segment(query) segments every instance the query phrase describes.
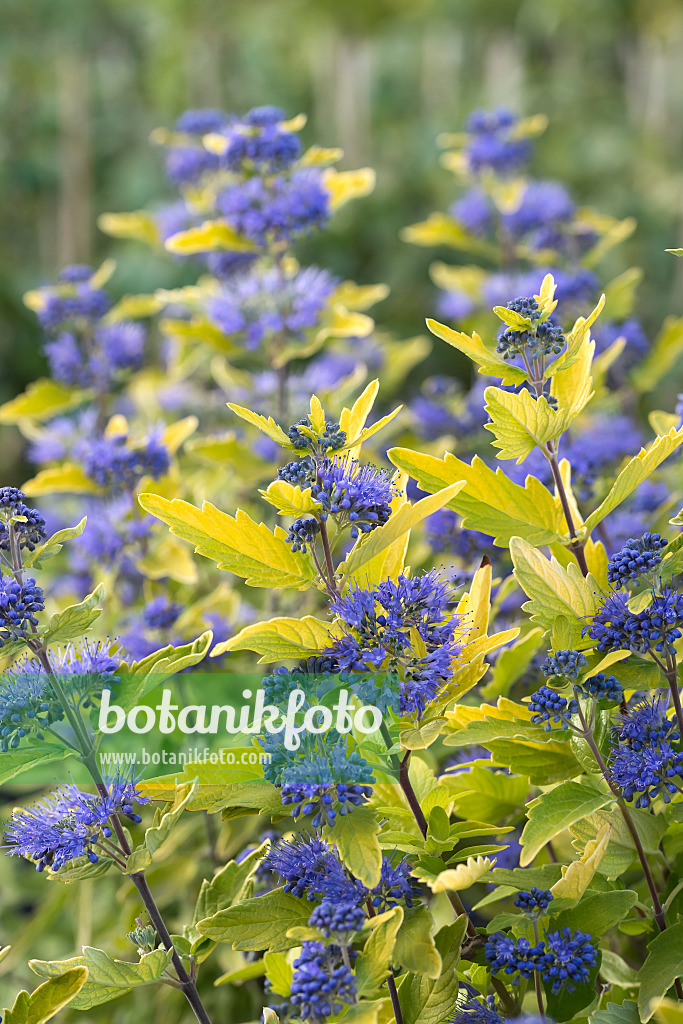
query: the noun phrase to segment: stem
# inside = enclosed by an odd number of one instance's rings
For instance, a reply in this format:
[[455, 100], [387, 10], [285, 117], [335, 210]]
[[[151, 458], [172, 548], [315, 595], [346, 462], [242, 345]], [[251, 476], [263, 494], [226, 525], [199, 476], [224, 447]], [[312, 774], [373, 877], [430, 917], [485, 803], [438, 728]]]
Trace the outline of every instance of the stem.
[[674, 704], [679, 730], [679, 734], [683, 737], [683, 709], [681, 705], [680, 695], [678, 685], [676, 658], [667, 652], [666, 674]]
[[516, 1003], [501, 980], [492, 976], [491, 981], [492, 985], [499, 997], [502, 1007], [507, 1014], [514, 1014], [517, 1009]]
[[335, 576], [335, 570], [330, 546], [329, 537], [327, 530], [327, 525], [325, 521], [320, 521], [320, 534], [324, 552], [328, 578], [329, 591], [336, 597], [338, 593]]
[[[390, 969], [387, 979], [387, 985], [390, 995], [396, 1024], [403, 1024], [403, 1017], [398, 994], [393, 974]], [[376, 916], [371, 900], [368, 898], [366, 902], [366, 906], [368, 914], [371, 918]]]
[[572, 542], [570, 546], [584, 577], [588, 576], [588, 568], [585, 556], [584, 545], [578, 538], [571, 510], [559, 467], [557, 455], [552, 442], [548, 442], [547, 447], [548, 458], [556, 487]]
[[[538, 1008], [541, 1021], [545, 1022], [546, 1019], [544, 1010], [542, 989], [541, 982], [541, 976], [539, 970], [534, 970], [535, 989]], [[535, 920], [533, 924], [535, 943], [537, 946], [539, 942], [538, 928], [538, 924]]]

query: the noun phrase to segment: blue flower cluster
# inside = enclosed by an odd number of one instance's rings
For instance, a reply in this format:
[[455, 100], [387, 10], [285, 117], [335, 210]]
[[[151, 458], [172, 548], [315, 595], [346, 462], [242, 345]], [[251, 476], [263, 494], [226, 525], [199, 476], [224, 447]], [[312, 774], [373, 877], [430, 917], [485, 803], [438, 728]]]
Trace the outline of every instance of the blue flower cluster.
[[111, 301], [106, 291], [92, 283], [95, 272], [91, 267], [79, 266], [63, 269], [58, 284], [41, 289], [42, 302], [37, 311], [40, 323], [50, 336], [44, 347], [52, 377], [65, 385], [92, 388], [101, 391], [107, 391], [123, 372], [137, 369], [142, 363], [147, 332], [141, 324], [128, 320], [116, 320], [109, 322], [103, 319], [110, 310]]
[[611, 556], [608, 563], [607, 579], [618, 587], [624, 587], [629, 581], [638, 579], [655, 569], [662, 561], [662, 551], [669, 542], [658, 533], [645, 532], [640, 538], [635, 539], [631, 538], [620, 550]]
[[278, 267], [237, 275], [224, 282], [217, 294], [208, 301], [207, 310], [210, 318], [224, 334], [238, 341], [243, 340], [246, 349], [252, 350], [258, 347], [264, 340], [278, 335], [296, 339], [302, 338], [305, 331], [316, 326], [338, 283], [329, 272], [310, 266], [297, 271], [294, 275], [288, 274]]
[[623, 688], [614, 676], [608, 676], [601, 672], [582, 681], [581, 685], [575, 687], [575, 692], [593, 700], [603, 702], [613, 706], [621, 701], [623, 694]]
[[533, 945], [525, 938], [515, 939], [500, 932], [491, 935], [485, 945], [486, 958], [493, 972], [502, 971], [509, 975], [515, 975], [514, 984], [518, 984], [520, 977], [529, 979], [536, 970], [541, 974], [542, 979], [552, 987], [552, 992], [557, 993], [564, 989], [572, 993], [578, 984], [586, 984], [590, 977], [590, 969], [597, 964], [597, 953], [591, 935], [577, 931], [573, 933], [567, 927], [545, 934], [545, 940]]
[[524, 914], [532, 918], [537, 918], [544, 914], [554, 897], [550, 890], [542, 890], [537, 887], [533, 887], [528, 891], [520, 891], [514, 901], [514, 905], [523, 911]]
[[667, 804], [672, 795], [681, 791], [681, 780], [683, 776], [683, 754], [673, 744], [679, 744], [680, 738], [675, 718], [667, 719], [665, 699], [641, 702], [621, 716], [616, 726], [617, 744], [612, 748], [609, 760], [610, 779], [618, 786], [627, 801], [635, 800], [635, 807], [647, 808], [656, 797], [661, 795]]
[[544, 723], [544, 731], [551, 731], [554, 723], [558, 725], [563, 729], [569, 728], [571, 716], [577, 713], [578, 709], [577, 701], [573, 698], [569, 700], [548, 687], [544, 686], [531, 696], [529, 703], [529, 707], [533, 714], [530, 722], [537, 724]]
[[370, 900], [374, 907], [383, 910], [399, 905], [412, 906], [417, 893], [417, 886], [410, 874], [410, 866], [405, 858], [394, 863], [387, 855], [383, 856], [380, 881], [372, 890], [368, 889], [343, 866], [335, 849], [324, 841], [304, 833], [295, 840], [281, 842], [271, 848], [263, 863], [265, 867], [285, 880], [284, 890], [299, 898], [306, 897], [310, 902], [319, 901], [349, 905], [360, 906]]
[[639, 612], [632, 612], [628, 607], [629, 594], [621, 589], [606, 596], [601, 608], [584, 631], [592, 639], [598, 641], [597, 649], [604, 652], [613, 650], [628, 649], [643, 655], [653, 650], [660, 653], [675, 653], [674, 643], [683, 635], [679, 627], [683, 625], [683, 596], [667, 585], [659, 593], [653, 592], [651, 604]]
[[475, 174], [490, 171], [503, 175], [517, 172], [522, 164], [528, 160], [531, 152], [531, 145], [528, 139], [516, 136], [515, 129], [519, 119], [514, 112], [506, 108], [501, 107], [491, 111], [480, 109], [473, 111], [467, 120], [466, 127], [469, 137], [465, 151], [465, 157], [470, 168]]
[[227, 146], [221, 156], [221, 164], [234, 171], [276, 172], [290, 167], [301, 156], [301, 145], [298, 135], [284, 127], [287, 112], [274, 106], [263, 106], [251, 109], [242, 119], [233, 119], [221, 130], [227, 139]]
[[351, 527], [351, 537], [356, 538], [359, 532], [366, 533], [387, 522], [391, 514], [391, 501], [398, 491], [388, 472], [371, 465], [361, 465], [359, 461], [346, 457], [325, 460], [319, 465], [316, 481], [311, 484], [311, 496], [322, 505], [321, 520], [325, 521], [329, 515], [333, 515], [338, 528]]
[[485, 999], [473, 998], [462, 1004], [446, 1019], [448, 1024], [503, 1024], [505, 1018], [497, 1013], [495, 997], [490, 996]]
[[26, 496], [22, 491], [14, 487], [1, 487], [0, 492], [0, 550], [9, 551], [10, 547], [10, 521], [12, 521], [13, 531], [19, 548], [34, 551], [36, 546], [46, 539], [47, 535], [45, 520], [36, 509], [31, 508], [25, 504]]
[[294, 969], [291, 986], [290, 1001], [300, 1019], [317, 1022], [322, 1022], [332, 1015], [340, 1012], [343, 1007], [355, 1001], [356, 993], [356, 982], [352, 970], [341, 960], [341, 951], [336, 946], [325, 946], [322, 942], [312, 941], [304, 941], [301, 954], [293, 963]]
[[[411, 579], [402, 574], [396, 581], [386, 581], [369, 590], [355, 589], [331, 602], [331, 611], [349, 627], [349, 632], [336, 641], [326, 652], [336, 658], [343, 675], [358, 673], [380, 674], [400, 689], [401, 714], [421, 716], [451, 679], [453, 662], [462, 649], [456, 638], [460, 625], [459, 619], [448, 611], [451, 589], [440, 577], [436, 570]], [[415, 650], [411, 633], [414, 629], [424, 645], [424, 652]]]
[[0, 677], [0, 752], [4, 753], [19, 746], [21, 739], [33, 732], [39, 739], [43, 738], [41, 730], [49, 726], [61, 716], [54, 703], [54, 696], [49, 689], [46, 678], [35, 675], [24, 675], [18, 676], [13, 674]]
[[144, 445], [134, 447], [128, 444], [128, 436], [121, 434], [111, 437], [102, 437], [82, 442], [80, 450], [82, 455], [84, 471], [98, 486], [114, 491], [133, 490], [145, 475], [158, 479], [166, 474], [170, 467], [170, 456], [167, 447], [159, 437], [151, 436]]
[[[317, 454], [325, 455], [329, 452], [343, 448], [347, 441], [347, 432], [340, 429], [340, 425], [330, 421], [326, 422], [323, 432], [318, 436], [313, 430], [309, 417], [305, 417], [290, 427], [288, 431], [288, 437], [293, 446], [299, 450], [307, 450]], [[307, 430], [300, 430], [303, 426]]]
[[498, 337], [496, 350], [505, 360], [512, 360], [521, 354], [533, 359], [543, 356], [558, 355], [564, 349], [565, 339], [561, 326], [554, 324], [550, 319], [540, 323], [536, 323], [540, 314], [535, 299], [515, 299], [507, 304], [509, 308], [533, 320], [532, 327], [524, 329], [505, 328]]
[[330, 195], [320, 172], [314, 168], [294, 169], [285, 176], [278, 176], [265, 180], [257, 175], [230, 185], [216, 197], [217, 209], [237, 232], [252, 243], [263, 248], [278, 244], [289, 244], [296, 238], [324, 226], [330, 215]]
[[44, 593], [33, 578], [27, 578], [21, 583], [13, 579], [0, 575], [0, 648], [8, 642], [25, 639], [38, 623], [37, 613], [44, 610]]
[[348, 903], [340, 903], [330, 900], [325, 900], [314, 908], [308, 923], [310, 927], [318, 928], [326, 938], [333, 936], [342, 944], [347, 945], [352, 934], [361, 930], [366, 920], [366, 915], [362, 907], [352, 902]]
[[586, 656], [581, 652], [573, 650], [559, 650], [548, 656], [545, 662], [541, 667], [542, 671], [546, 677], [558, 677], [566, 679], [575, 679], [579, 676], [582, 669], [587, 666]]
[[84, 857], [96, 864], [99, 858], [93, 847], [100, 847], [102, 838], [108, 839], [113, 833], [108, 821], [115, 814], [122, 814], [135, 824], [142, 820], [132, 806], [146, 804], [149, 800], [139, 792], [133, 779], [117, 777], [108, 783], [106, 796], [94, 796], [79, 790], [73, 785], [64, 787], [31, 808], [18, 810], [12, 815], [5, 833], [7, 854], [22, 856], [35, 862], [38, 872], [48, 867], [55, 872], [67, 864]]

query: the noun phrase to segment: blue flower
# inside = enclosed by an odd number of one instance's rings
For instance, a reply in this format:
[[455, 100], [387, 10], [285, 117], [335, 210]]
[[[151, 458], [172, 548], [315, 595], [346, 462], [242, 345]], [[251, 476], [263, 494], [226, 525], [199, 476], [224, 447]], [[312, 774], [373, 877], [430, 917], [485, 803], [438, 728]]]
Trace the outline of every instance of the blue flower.
[[79, 452], [82, 456], [84, 471], [95, 483], [104, 488], [133, 490], [144, 476], [150, 476], [157, 479], [165, 475], [170, 467], [170, 456], [166, 446], [157, 436], [152, 436], [144, 445], [137, 447], [129, 447], [127, 435], [119, 435], [112, 437], [104, 437], [82, 442]]
[[683, 754], [674, 750], [666, 741], [648, 746], [644, 746], [637, 750], [628, 746], [620, 746], [613, 749], [609, 762], [610, 779], [619, 787], [626, 801], [635, 800], [635, 807], [648, 808], [654, 798], [661, 795], [666, 803], [670, 802], [671, 795], [681, 791], [680, 783], [673, 780], [683, 777]]
[[22, 674], [13, 672], [0, 678], [0, 752], [4, 753], [11, 749], [16, 749], [24, 737], [33, 733], [41, 740], [43, 729], [62, 717], [61, 709], [55, 703], [54, 696], [45, 675], [41, 676], [34, 673]]
[[165, 160], [165, 169], [167, 177], [176, 185], [191, 184], [197, 184], [205, 174], [210, 174], [218, 171], [220, 164], [218, 156], [198, 145], [189, 146], [174, 146], [168, 150]]
[[602, 672], [583, 680], [580, 686], [575, 686], [575, 692], [585, 697], [605, 702], [612, 706], [619, 703], [623, 696], [623, 688], [614, 676], [608, 676]]
[[70, 862], [86, 856], [94, 864], [99, 858], [93, 847], [99, 847], [102, 837], [107, 839], [113, 834], [108, 822], [113, 814], [123, 814], [136, 824], [142, 819], [133, 809], [133, 804], [144, 804], [149, 801], [139, 793], [134, 780], [117, 777], [107, 784], [107, 796], [95, 796], [79, 791], [74, 785], [64, 787], [31, 808], [15, 811], [10, 820], [5, 833], [6, 851], [9, 855], [20, 855], [35, 862], [38, 872], [48, 867], [55, 872]]
[[627, 710], [619, 719], [616, 726], [616, 732], [621, 742], [627, 744], [636, 751], [642, 750], [645, 746], [662, 742], [674, 743], [680, 740], [676, 717], [666, 718], [667, 703], [665, 698], [650, 700], [643, 700]]
[[493, 225], [493, 210], [490, 200], [483, 190], [475, 187], [470, 190], [450, 207], [449, 212], [453, 218], [460, 222], [470, 233], [479, 236], [487, 236]]
[[234, 120], [222, 130], [227, 139], [227, 145], [221, 161], [226, 167], [235, 172], [248, 171], [255, 171], [262, 174], [276, 172], [290, 167], [301, 155], [301, 144], [297, 134], [281, 127], [286, 118], [286, 111], [273, 107], [260, 107], [252, 110], [239, 120]]
[[561, 326], [554, 324], [550, 319], [536, 324], [540, 313], [535, 299], [519, 298], [507, 303], [509, 308], [534, 321], [531, 328], [524, 330], [505, 328], [498, 337], [496, 350], [505, 360], [512, 360], [522, 353], [526, 353], [533, 358], [540, 356], [557, 355], [564, 349], [565, 339]]
[[631, 580], [637, 580], [657, 567], [662, 561], [662, 551], [669, 542], [658, 533], [645, 532], [640, 538], [628, 540], [624, 546], [609, 559], [607, 573], [608, 581], [619, 587], [623, 587]]
[[371, 465], [362, 465], [358, 461], [346, 456], [339, 459], [326, 459], [318, 465], [317, 478], [311, 485], [311, 496], [322, 505], [319, 519], [324, 522], [329, 515], [333, 515], [338, 529], [351, 528], [351, 537], [355, 539], [359, 533], [367, 533], [387, 522], [391, 514], [391, 501], [397, 492], [391, 476], [384, 470]]
[[177, 620], [182, 611], [182, 606], [177, 602], [171, 601], [167, 595], [161, 594], [147, 602], [143, 610], [143, 618], [146, 626], [151, 629], [170, 630]]
[[329, 193], [323, 182], [321, 173], [313, 168], [295, 170], [287, 177], [275, 176], [268, 183], [256, 176], [234, 184], [219, 194], [216, 201], [218, 209], [237, 232], [260, 246], [266, 246], [274, 242], [289, 242], [294, 238], [323, 226], [329, 215]]
[[0, 576], [0, 648], [8, 642], [25, 639], [30, 632], [38, 623], [37, 613], [44, 610], [44, 594], [33, 578], [28, 578], [21, 584], [11, 578]]
[[544, 723], [544, 731], [551, 731], [553, 724], [558, 724], [563, 729], [569, 728], [571, 716], [578, 712], [578, 705], [575, 699], [568, 699], [558, 694], [547, 686], [543, 686], [531, 696], [529, 707], [533, 714], [530, 722], [537, 724]]
[[529, 891], [520, 891], [517, 895], [514, 901], [514, 905], [523, 911], [526, 916], [535, 919], [543, 915], [554, 897], [550, 890], [542, 890], [536, 887], [532, 887]]
[[545, 662], [541, 667], [542, 671], [546, 677], [558, 677], [568, 679], [575, 679], [579, 676], [580, 672], [588, 663], [584, 653], [573, 650], [559, 650], [548, 656]]
[[18, 489], [13, 487], [2, 487], [0, 491], [0, 550], [10, 551], [10, 535], [9, 520], [14, 520], [13, 529], [19, 548], [31, 551], [35, 550], [36, 545], [46, 539], [47, 535], [45, 520], [36, 509], [31, 508], [25, 504], [26, 495]]
[[546, 934], [545, 943], [547, 947], [538, 958], [538, 968], [544, 981], [552, 986], [552, 992], [556, 994], [563, 989], [573, 993], [577, 984], [586, 984], [590, 977], [590, 969], [597, 964], [597, 952], [592, 943], [592, 935], [577, 931], [573, 933], [567, 926], [557, 931]]
[[566, 226], [575, 213], [575, 206], [564, 185], [556, 181], [532, 181], [527, 184], [517, 208], [503, 215], [503, 224], [513, 237], [519, 240], [534, 232], [529, 244], [534, 248], [558, 248], [557, 245], [548, 244], [557, 234], [560, 225]]
[[[396, 582], [386, 581], [367, 591], [356, 587], [331, 603], [331, 610], [352, 630], [334, 643], [326, 652], [337, 659], [343, 678], [346, 674], [382, 672], [401, 692], [401, 713], [420, 716], [452, 677], [452, 663], [462, 649], [455, 636], [461, 624], [457, 617], [447, 615], [452, 590], [435, 571], [410, 579], [401, 574]], [[416, 650], [413, 641], [413, 629], [424, 643], [425, 652]]]
[[572, 477], [580, 500], [589, 500], [592, 496], [594, 483], [604, 469], [619, 462], [639, 448], [642, 442], [641, 432], [629, 416], [623, 415], [597, 416], [590, 426], [573, 434], [572, 439], [565, 449], [565, 456], [572, 464]]
[[352, 971], [343, 963], [338, 947], [332, 946], [326, 947], [322, 942], [304, 941], [300, 956], [293, 962], [294, 971], [291, 985], [290, 1002], [296, 1009], [297, 1015], [303, 1020], [322, 1022], [331, 1015], [339, 1013], [344, 1006], [356, 1001], [356, 982]]
[[309, 266], [292, 275], [276, 267], [252, 273], [236, 275], [224, 282], [220, 290], [210, 300], [207, 307], [209, 316], [226, 335], [244, 340], [245, 347], [251, 350], [257, 348], [265, 339], [284, 333], [295, 339], [302, 338], [305, 331], [316, 326], [338, 283], [337, 279], [325, 270]]
[[371, 901], [373, 906], [382, 912], [398, 905], [404, 905], [411, 908], [419, 890], [414, 879], [411, 875], [410, 865], [406, 858], [401, 858], [395, 865], [387, 855], [383, 855], [380, 882], [371, 891]]
[[584, 627], [584, 632], [597, 642], [597, 650], [604, 651], [628, 649], [641, 654], [651, 651], [675, 653], [674, 642], [683, 635], [679, 626], [683, 625], [683, 597], [670, 587], [664, 587], [660, 593], [653, 593], [651, 605], [637, 613], [631, 612], [628, 606], [629, 594], [625, 591], [616, 591], [607, 596], [599, 612], [594, 616], [590, 625]]
[[[347, 432], [340, 429], [340, 424], [327, 420], [323, 432], [319, 436], [313, 431], [313, 438], [307, 431], [313, 430], [309, 417], [305, 417], [290, 426], [287, 433], [289, 440], [295, 448], [302, 451], [306, 450], [324, 455], [331, 451], [337, 450], [345, 445], [347, 440]], [[300, 430], [303, 426], [307, 430]]]
[[493, 111], [476, 110], [469, 117], [465, 128], [470, 135], [464, 152], [471, 171], [480, 172], [490, 170], [502, 175], [515, 172], [529, 159], [532, 149], [530, 141], [525, 138], [515, 138], [513, 131], [518, 121], [517, 115], [505, 108], [499, 108]]
[[186, 111], [177, 119], [175, 127], [177, 131], [185, 134], [201, 136], [213, 132], [219, 132], [230, 119], [229, 115], [218, 109], [210, 108], [203, 108], [199, 109], [190, 109]]
[[446, 1024], [504, 1024], [504, 1018], [497, 1013], [495, 997], [489, 996], [485, 1000], [473, 998], [462, 1004], [446, 1019]]
[[272, 847], [263, 862], [264, 866], [285, 880], [284, 890], [299, 898], [305, 897], [312, 902], [319, 899], [328, 899], [339, 902], [360, 904], [367, 894], [365, 886], [346, 872], [335, 850], [322, 840], [303, 832], [296, 840], [280, 842]]
[[489, 937], [485, 944], [485, 955], [493, 973], [503, 970], [506, 975], [518, 975], [514, 979], [514, 984], [518, 984], [520, 975], [527, 979], [531, 977], [536, 966], [538, 958], [543, 952], [543, 942], [534, 946], [525, 938], [515, 939], [500, 932], [496, 932]]
[[601, 321], [592, 329], [591, 334], [596, 343], [596, 354], [600, 354], [606, 350], [616, 341], [622, 337], [627, 345], [619, 359], [619, 366], [632, 366], [647, 355], [650, 348], [650, 343], [640, 321], [634, 318], [630, 318], [620, 323], [609, 321]]
[[341, 944], [347, 945], [352, 934], [361, 930], [366, 919], [366, 915], [363, 909], [355, 903], [338, 903], [330, 900], [326, 900], [314, 909], [308, 922], [309, 926], [318, 928], [326, 938], [334, 935]]

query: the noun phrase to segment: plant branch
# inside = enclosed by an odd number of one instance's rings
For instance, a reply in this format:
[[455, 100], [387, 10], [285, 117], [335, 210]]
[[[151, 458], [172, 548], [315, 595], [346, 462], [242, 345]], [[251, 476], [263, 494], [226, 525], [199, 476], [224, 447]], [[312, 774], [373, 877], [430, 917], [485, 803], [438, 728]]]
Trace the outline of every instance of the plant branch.
[[[393, 974], [390, 969], [387, 978], [387, 986], [389, 991], [396, 1024], [404, 1024], [403, 1017], [398, 994]], [[371, 918], [377, 916], [370, 900], [368, 897], [366, 904], [368, 915]]]

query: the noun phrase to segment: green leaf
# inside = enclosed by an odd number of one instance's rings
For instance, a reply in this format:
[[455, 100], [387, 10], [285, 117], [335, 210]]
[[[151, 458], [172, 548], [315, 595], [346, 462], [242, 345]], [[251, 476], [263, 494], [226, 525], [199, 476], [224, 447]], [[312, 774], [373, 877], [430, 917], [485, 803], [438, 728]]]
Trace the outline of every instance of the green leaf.
[[683, 317], [675, 317], [671, 316], [666, 318], [659, 333], [652, 346], [646, 358], [638, 364], [637, 371], [632, 372], [630, 384], [639, 394], [650, 394], [663, 379], [675, 366], [683, 350]]
[[683, 944], [683, 921], [679, 921], [654, 937], [648, 944], [648, 955], [638, 974], [640, 985], [638, 1000], [638, 1007], [644, 1024], [652, 1018], [654, 1011], [653, 1001], [659, 997], [664, 996], [677, 978], [683, 976], [683, 960], [680, 955]]
[[176, 786], [173, 802], [163, 811], [157, 812], [158, 821], [146, 830], [143, 843], [132, 852], [127, 861], [125, 872], [129, 874], [145, 870], [152, 862], [154, 855], [170, 835], [182, 814], [197, 790], [197, 782]]
[[666, 434], [656, 438], [648, 448], [644, 448], [630, 460], [617, 477], [608, 494], [601, 504], [586, 520], [583, 528], [587, 535], [616, 508], [670, 455], [683, 443], [683, 430], [672, 429]]
[[368, 888], [373, 888], [379, 883], [381, 870], [382, 856], [378, 838], [380, 827], [372, 810], [365, 807], [358, 807], [352, 814], [338, 815], [333, 825], [324, 827], [324, 836], [330, 843], [335, 844], [342, 860], [351, 872]]
[[[575, 822], [571, 827], [574, 848], [580, 853], [584, 852], [587, 844], [595, 839], [606, 823], [611, 829], [609, 841], [606, 852], [597, 870], [608, 879], [618, 878], [630, 867], [637, 855], [633, 840], [621, 814], [617, 808], [612, 809], [605, 807]], [[653, 815], [642, 809], [630, 808], [630, 814], [646, 853], [654, 857], [659, 851], [659, 844], [666, 831], [667, 824], [663, 815]]]
[[537, 623], [546, 630], [552, 629], [556, 617], [565, 616], [568, 620], [573, 646], [578, 646], [581, 642], [586, 619], [597, 612], [602, 595], [599, 586], [591, 575], [584, 579], [579, 569], [572, 561], [565, 569], [554, 556], [549, 560], [522, 538], [516, 537], [511, 540], [510, 551], [514, 566], [514, 574], [519, 584], [530, 599], [523, 607], [530, 614], [532, 621]]
[[405, 975], [399, 989], [399, 998], [405, 1024], [439, 1024], [452, 1011], [456, 1001], [458, 990], [458, 979], [456, 969], [467, 924], [467, 917], [463, 914], [452, 924], [441, 929], [436, 936], [436, 948], [442, 959], [442, 970], [440, 976], [436, 979], [423, 975], [410, 973]]
[[18, 994], [12, 1009], [4, 1009], [2, 1017], [4, 1024], [45, 1024], [60, 1010], [74, 1000], [87, 981], [88, 971], [83, 967], [76, 967], [40, 985], [31, 995], [25, 991]]
[[41, 471], [33, 478], [25, 482], [21, 487], [28, 497], [37, 497], [57, 493], [80, 494], [100, 494], [101, 490], [96, 483], [86, 475], [81, 467], [73, 463], [65, 463], [60, 466], [54, 466]]
[[234, 950], [269, 950], [282, 951], [297, 945], [297, 941], [287, 936], [287, 929], [306, 926], [311, 914], [311, 905], [308, 901], [296, 898], [279, 888], [261, 896], [242, 901], [196, 923], [197, 931], [215, 941], [232, 943]]
[[260, 664], [297, 658], [305, 658], [310, 654], [321, 653], [341, 631], [330, 623], [308, 615], [300, 619], [280, 617], [247, 626], [235, 636], [215, 646], [210, 656], [215, 657], [228, 652], [246, 650], [254, 651], [261, 655]]
[[274, 951], [270, 951], [265, 953], [263, 960], [265, 967], [266, 976], [271, 986], [272, 991], [276, 994], [285, 997], [289, 997], [291, 990], [291, 984], [293, 976], [293, 969], [282, 953]]
[[393, 959], [406, 971], [436, 979], [441, 975], [442, 962], [433, 937], [435, 925], [432, 915], [426, 906], [415, 906], [404, 911], [404, 919], [397, 936]]
[[621, 1004], [616, 1004], [612, 1002], [608, 1002], [605, 1008], [590, 1014], [589, 1019], [590, 1024], [641, 1024], [641, 1020], [636, 1003], [630, 1000], [626, 1000]]
[[510, 869], [494, 868], [490, 876], [490, 880], [493, 884], [510, 886], [521, 891], [528, 891], [533, 886], [544, 889], [550, 888], [561, 876], [561, 865], [551, 863], [524, 869], [520, 868]]
[[39, 379], [29, 384], [25, 392], [0, 406], [0, 424], [17, 424], [28, 420], [40, 423], [79, 405], [88, 397], [88, 393], [70, 388], [50, 379]]
[[273, 589], [282, 588], [309, 589], [317, 574], [310, 556], [292, 552], [285, 530], [277, 526], [272, 533], [264, 523], [256, 524], [243, 510], [237, 510], [234, 518], [222, 512], [206, 501], [200, 509], [180, 499], [169, 500], [148, 492], [139, 496], [139, 502], [143, 509], [167, 524], [174, 535], [194, 545], [195, 552], [215, 561], [220, 569], [224, 569], [244, 578], [248, 586]]
[[611, 793], [601, 793], [572, 781], [567, 781], [540, 796], [530, 804], [528, 819], [521, 836], [522, 852], [520, 856], [520, 867], [528, 866], [547, 843], [574, 823], [608, 804], [614, 799]]
[[44, 635], [43, 639], [46, 644], [64, 643], [82, 637], [88, 629], [101, 613], [100, 604], [106, 594], [103, 585], [99, 584], [94, 591], [78, 604], [70, 606], [62, 611], [52, 615], [47, 631]]
[[129, 993], [137, 988], [157, 983], [171, 961], [171, 951], [155, 950], [141, 957], [138, 964], [113, 959], [100, 949], [84, 946], [82, 956], [63, 961], [30, 961], [29, 966], [38, 976], [57, 977], [74, 968], [87, 968], [87, 980], [70, 1004], [72, 1009], [87, 1010]]
[[403, 920], [403, 907], [395, 906], [390, 910], [370, 920], [372, 931], [355, 965], [358, 996], [373, 997], [385, 982], [389, 971], [398, 932]]
[[543, 631], [540, 627], [532, 629], [508, 647], [501, 650], [491, 671], [491, 679], [482, 689], [482, 695], [488, 700], [508, 695], [512, 687], [523, 675], [530, 663], [534, 655], [541, 646], [543, 638]]
[[638, 900], [637, 892], [628, 889], [603, 893], [587, 894], [575, 907], [563, 911], [553, 919], [553, 930], [568, 927], [573, 930], [585, 931], [597, 938], [604, 935], [628, 914]]
[[4, 753], [0, 753], [0, 785], [4, 785], [9, 781], [41, 765], [66, 759], [74, 752], [64, 747], [45, 743], [35, 743], [35, 744]]
[[193, 916], [193, 924], [210, 917], [230, 906], [240, 898], [246, 884], [256, 871], [268, 844], [263, 843], [239, 862], [232, 860], [214, 874], [211, 880], [203, 879]]
[[308, 513], [319, 512], [322, 507], [320, 502], [312, 497], [311, 488], [302, 489], [283, 480], [276, 480], [270, 484], [266, 490], [260, 490], [259, 493], [272, 505], [278, 510], [279, 514], [298, 516]]
[[565, 427], [565, 418], [562, 412], [551, 409], [546, 398], [535, 399], [527, 389], [517, 393], [504, 391], [490, 386], [485, 392], [485, 407], [492, 421], [485, 424], [485, 428], [494, 434], [495, 440], [491, 442], [492, 446], [499, 449], [497, 457], [504, 460], [514, 459], [519, 463], [523, 462], [535, 448], [543, 449], [548, 441], [560, 436]]
[[433, 492], [457, 480], [465, 480], [465, 486], [447, 506], [462, 515], [464, 527], [491, 535], [497, 546], [506, 547], [513, 536], [521, 536], [536, 546], [565, 541], [566, 529], [561, 508], [549, 490], [534, 477], [528, 476], [524, 486], [511, 482], [500, 469], [492, 470], [476, 455], [470, 465], [449, 454], [440, 459], [403, 448], [393, 448], [387, 454], [392, 463], [415, 479], [422, 489]]
[[605, 308], [607, 317], [612, 321], [621, 323], [633, 314], [637, 289], [643, 278], [643, 270], [638, 267], [631, 267], [615, 278], [605, 286]]
[[45, 543], [38, 547], [32, 552], [24, 552], [23, 563], [24, 568], [28, 568], [34, 565], [40, 566], [41, 563], [55, 556], [61, 551], [64, 541], [73, 539], [83, 533], [88, 517], [84, 517], [77, 525], [71, 528], [66, 528], [59, 531], [52, 535]]
[[602, 949], [602, 961], [600, 973], [602, 979], [609, 984], [624, 988], [638, 988], [638, 983], [636, 971], [626, 963], [620, 955], [608, 949]]
[[683, 1020], [683, 1007], [680, 1003], [665, 999], [655, 999], [652, 1004], [655, 1008], [655, 1017], [659, 1024], [682, 1024]]
[[166, 679], [185, 669], [198, 663], [205, 657], [212, 643], [213, 635], [212, 631], [207, 631], [192, 642], [176, 648], [170, 645], [152, 653], [140, 661], [129, 664], [122, 663], [117, 672], [122, 682], [116, 687], [116, 703], [127, 711], [139, 704], [142, 698]]
[[446, 505], [465, 485], [463, 480], [456, 482], [418, 501], [414, 505], [406, 502], [395, 511], [384, 525], [361, 537], [345, 561], [339, 568], [347, 581], [361, 576], [363, 567], [382, 551], [388, 548], [420, 522]]
[[[265, 976], [265, 968], [264, 959], [249, 962], [244, 966], [221, 975], [214, 983], [217, 986], [228, 984], [232, 984], [238, 986], [247, 981]], [[275, 1017], [276, 1022], [278, 1017]]]

